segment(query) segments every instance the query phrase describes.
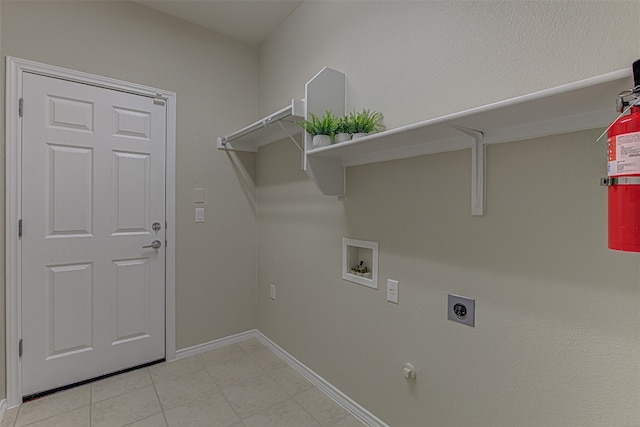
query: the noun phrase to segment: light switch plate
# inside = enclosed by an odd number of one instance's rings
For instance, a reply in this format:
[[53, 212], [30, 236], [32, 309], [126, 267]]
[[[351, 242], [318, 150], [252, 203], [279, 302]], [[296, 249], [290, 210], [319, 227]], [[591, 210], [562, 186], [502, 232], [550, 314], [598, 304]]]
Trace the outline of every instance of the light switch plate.
[[399, 282], [396, 280], [388, 279], [387, 282], [387, 301], [397, 304], [398, 304], [399, 300], [398, 289]]
[[448, 297], [448, 303], [447, 318], [450, 320], [465, 324], [474, 327], [475, 325], [475, 300], [467, 297], [449, 294]]

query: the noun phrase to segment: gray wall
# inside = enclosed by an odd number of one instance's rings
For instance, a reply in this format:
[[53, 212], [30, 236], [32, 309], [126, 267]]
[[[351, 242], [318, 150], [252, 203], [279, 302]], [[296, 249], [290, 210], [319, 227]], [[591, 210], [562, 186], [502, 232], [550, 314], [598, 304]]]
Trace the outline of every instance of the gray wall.
[[[256, 48], [184, 22], [131, 2], [31, 2], [2, 1], [2, 58], [8, 55], [78, 70], [177, 92], [177, 131], [176, 282], [177, 350], [255, 328], [256, 234], [254, 179], [243, 171], [254, 169], [255, 156], [230, 156], [216, 149], [214, 138], [255, 119], [257, 98], [257, 55]], [[206, 223], [195, 224], [192, 190], [197, 187], [204, 188], [206, 193]], [[4, 166], [0, 166], [0, 188], [4, 188]], [[0, 384], [4, 384], [4, 362], [0, 368]], [[4, 304], [0, 304], [0, 319], [4, 319]], [[246, 164], [239, 168], [233, 166], [242, 162]], [[3, 196], [0, 214], [4, 213]]]
[[[467, 150], [348, 168], [345, 198], [322, 196], [300, 169], [299, 152], [289, 141], [260, 148], [257, 161], [258, 207], [258, 327], [270, 338], [392, 426], [567, 426], [640, 425], [640, 296], [638, 254], [611, 252], [606, 247], [606, 191], [597, 184], [605, 169], [605, 143], [594, 143], [601, 129], [487, 147], [487, 211], [485, 217], [470, 216], [470, 154]], [[349, 108], [382, 110], [391, 128], [628, 67], [640, 54], [640, 39], [634, 30], [640, 22], [640, 2], [357, 2], [306, 2], [259, 48], [259, 112], [266, 113], [303, 94], [304, 83], [326, 64], [347, 73]], [[341, 237], [380, 242], [379, 290], [374, 290], [341, 280]], [[446, 299], [449, 292], [476, 298], [476, 328], [472, 328], [446, 320]], [[385, 302], [386, 278], [400, 280], [400, 305]], [[419, 375], [411, 385], [401, 375], [403, 362], [413, 362]], [[277, 285], [277, 301], [269, 300], [269, 284]]]

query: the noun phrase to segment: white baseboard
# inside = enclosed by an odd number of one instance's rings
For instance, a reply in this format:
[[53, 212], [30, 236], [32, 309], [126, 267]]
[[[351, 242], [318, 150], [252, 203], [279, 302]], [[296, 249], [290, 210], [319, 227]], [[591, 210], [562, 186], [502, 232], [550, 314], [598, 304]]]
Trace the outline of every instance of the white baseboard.
[[268, 347], [279, 357], [300, 374], [357, 419], [369, 427], [389, 427], [389, 426], [319, 375], [281, 348], [258, 330], [252, 330], [202, 344], [176, 351], [176, 359], [180, 359], [230, 344], [240, 342], [251, 338], [255, 338]]
[[257, 334], [258, 330], [253, 330], [247, 331], [212, 341], [194, 346], [182, 349], [176, 351], [176, 360], [192, 356], [204, 352], [225, 346], [231, 344], [243, 341], [247, 339], [255, 337], [258, 338]]

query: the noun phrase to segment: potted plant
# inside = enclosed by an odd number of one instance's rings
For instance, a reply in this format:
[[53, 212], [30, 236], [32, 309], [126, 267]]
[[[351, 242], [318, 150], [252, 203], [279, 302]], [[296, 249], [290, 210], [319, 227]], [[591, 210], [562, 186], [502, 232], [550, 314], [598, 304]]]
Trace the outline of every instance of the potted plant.
[[384, 129], [384, 125], [382, 123], [383, 116], [380, 112], [363, 109], [363, 111], [359, 113], [353, 112], [349, 114], [348, 120], [350, 133], [353, 133], [353, 140]]
[[315, 148], [330, 145], [337, 128], [338, 119], [332, 115], [331, 111], [327, 110], [324, 115], [320, 118], [314, 114], [310, 113], [311, 120], [305, 120], [300, 124], [306, 132], [312, 136], [312, 147]]
[[334, 140], [335, 143], [339, 143], [351, 140], [352, 136], [351, 136], [349, 120], [347, 116], [345, 116], [337, 119], [338, 121], [335, 135]]

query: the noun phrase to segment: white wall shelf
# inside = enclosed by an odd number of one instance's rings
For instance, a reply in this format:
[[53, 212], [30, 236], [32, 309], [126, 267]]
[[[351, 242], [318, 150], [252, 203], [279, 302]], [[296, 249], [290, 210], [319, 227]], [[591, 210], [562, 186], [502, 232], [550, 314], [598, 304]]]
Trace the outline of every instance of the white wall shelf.
[[[318, 116], [323, 115], [326, 110], [330, 110], [335, 115], [344, 115], [346, 102], [346, 77], [344, 73], [325, 67], [305, 85], [305, 98], [301, 100], [292, 99], [291, 104], [261, 119], [227, 135], [217, 137], [217, 148], [223, 150], [256, 152], [259, 147], [288, 138], [292, 138], [302, 132], [302, 128], [298, 125], [312, 113]], [[313, 178], [311, 168], [307, 169], [305, 164], [305, 171]], [[310, 146], [310, 139], [307, 144], [307, 135], [305, 135], [305, 145]]]
[[625, 69], [534, 93], [448, 115], [389, 130], [359, 139], [305, 151], [307, 162], [314, 165], [316, 176], [327, 180], [319, 186], [326, 195], [345, 195], [345, 167], [469, 148], [472, 150], [472, 215], [484, 215], [484, 170], [485, 148], [487, 144], [501, 143], [608, 126], [617, 116], [614, 105], [616, 95], [621, 91], [632, 87], [631, 69]]
[[[392, 129], [355, 140], [313, 149], [309, 134], [304, 135], [304, 160], [303, 169], [325, 195], [344, 196], [346, 189], [346, 167], [470, 148], [472, 156], [471, 215], [484, 215], [485, 171], [486, 145], [509, 142], [608, 126], [616, 117], [614, 103], [616, 94], [633, 86], [631, 69], [624, 69], [533, 93]], [[258, 147], [290, 136], [274, 123], [290, 119], [302, 120], [311, 114], [322, 115], [326, 109], [339, 116], [346, 112], [346, 75], [326, 67], [305, 85], [305, 98], [257, 122], [218, 140], [218, 149], [256, 151]], [[300, 132], [300, 127], [290, 122], [291, 134]]]
[[271, 143], [302, 133], [302, 128], [296, 124], [304, 119], [305, 115], [304, 108], [304, 100], [297, 100], [293, 99], [291, 104], [271, 114], [228, 135], [217, 138], [217, 148], [226, 150], [256, 152], [259, 147]]

